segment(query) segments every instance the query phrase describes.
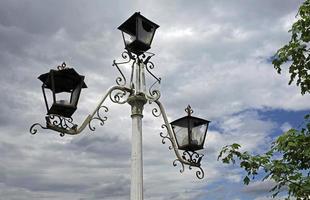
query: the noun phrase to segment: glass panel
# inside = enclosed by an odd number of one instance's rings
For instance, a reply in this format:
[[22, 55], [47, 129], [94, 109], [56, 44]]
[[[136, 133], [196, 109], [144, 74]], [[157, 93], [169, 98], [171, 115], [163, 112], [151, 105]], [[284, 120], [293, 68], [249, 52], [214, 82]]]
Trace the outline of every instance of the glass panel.
[[46, 97], [46, 98], [48, 105], [52, 105], [54, 103], [53, 100], [53, 94], [51, 90], [49, 89], [44, 89]]
[[123, 33], [125, 45], [131, 44], [132, 42], [136, 40], [136, 37], [133, 35], [128, 34], [124, 32]]
[[179, 148], [181, 148], [188, 145], [189, 141], [188, 143], [188, 130], [187, 128], [183, 128], [178, 126], [173, 126], [174, 131], [178, 145], [179, 145]]
[[148, 23], [141, 19], [139, 19], [138, 22], [138, 39], [144, 43], [150, 46], [151, 45], [151, 41], [154, 33], [155, 28], [153, 27]]
[[69, 101], [70, 97], [70, 93], [65, 92], [61, 92], [61, 93], [56, 94], [56, 104], [65, 105], [71, 105]]
[[192, 144], [195, 145], [201, 146], [203, 144], [204, 136], [207, 126], [206, 124], [202, 124], [204, 125], [200, 125], [192, 128]]
[[81, 89], [82, 88], [78, 87], [77, 88], [76, 87], [72, 93], [71, 98], [71, 99], [70, 103], [74, 106], [77, 106], [78, 101], [80, 94]]

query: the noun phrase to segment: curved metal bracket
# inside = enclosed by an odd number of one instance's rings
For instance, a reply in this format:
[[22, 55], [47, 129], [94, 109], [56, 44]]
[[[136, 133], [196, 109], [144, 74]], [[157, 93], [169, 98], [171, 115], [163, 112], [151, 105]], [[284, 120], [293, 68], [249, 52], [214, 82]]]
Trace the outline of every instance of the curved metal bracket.
[[32, 134], [36, 134], [37, 132], [37, 128], [34, 127], [38, 126], [41, 127], [43, 129], [49, 129], [54, 130], [60, 133], [61, 138], [62, 137], [66, 134], [74, 134], [75, 130], [76, 132], [77, 125], [75, 124], [73, 124], [73, 119], [51, 114], [52, 115], [48, 115], [45, 117], [46, 121], [46, 127], [38, 123], [33, 124], [30, 128], [30, 133]]
[[[203, 179], [204, 177], [204, 172], [202, 168], [200, 167], [202, 166], [193, 166], [197, 169], [196, 173], [196, 177], [199, 179]], [[180, 173], [183, 173], [185, 170], [185, 166], [184, 166], [185, 164], [181, 161], [179, 159], [175, 159], [173, 162], [173, 166], [175, 167], [179, 164], [176, 163], [180, 163], [181, 166]], [[192, 165], [188, 165], [189, 170], [192, 170], [193, 165], [192, 167]]]
[[102, 112], [101, 114], [100, 110], [103, 110], [105, 113], [108, 112], [108, 108], [106, 106], [102, 106], [102, 104], [96, 111], [95, 117], [94, 115], [88, 123], [89, 128], [91, 131], [95, 131], [96, 128], [92, 125], [91, 124], [92, 121], [94, 120], [98, 120], [100, 121], [100, 125], [103, 126], [106, 120], [108, 119], [107, 116], [102, 116]]
[[169, 122], [165, 111], [163, 106], [159, 100], [157, 100], [153, 101], [157, 104], [158, 108], [153, 108], [152, 113], [155, 117], [159, 117], [161, 114], [165, 123], [161, 127], [166, 129], [167, 133], [165, 136], [163, 132], [159, 133], [162, 138], [162, 143], [165, 144], [165, 141], [168, 140], [171, 142], [171, 146], [169, 146], [170, 151], [171, 150], [173, 149], [177, 158], [177, 159], [173, 161], [173, 166], [177, 166], [177, 162], [181, 163], [181, 168], [180, 172], [183, 173], [184, 171], [184, 165], [188, 165], [190, 170], [194, 167], [198, 169], [198, 171], [196, 171], [196, 177], [200, 179], [204, 178], [204, 172], [202, 168], [201, 167], [201, 160], [203, 156], [202, 154], [198, 154], [197, 152], [187, 151], [183, 151], [182, 156], [178, 150], [178, 148], [175, 136], [174, 136], [172, 128]]
[[43, 129], [47, 129], [49, 128], [45, 127], [39, 123], [37, 123], [33, 124], [30, 128], [30, 133], [34, 135], [35, 134], [36, 134], [38, 130], [37, 130], [36, 126], [38, 126]]
[[30, 128], [30, 134], [36, 134], [38, 130], [36, 129], [37, 125], [43, 129], [48, 129], [60, 132], [60, 136], [64, 136], [65, 134], [72, 135], [76, 135], [80, 133], [88, 126], [90, 130], [94, 131], [95, 127], [91, 124], [93, 120], [98, 120], [100, 123], [100, 125], [104, 125], [105, 121], [107, 120], [107, 116], [103, 115], [103, 112], [106, 113], [108, 112], [108, 108], [102, 105], [109, 96], [111, 101], [115, 103], [122, 104], [126, 103], [130, 94], [133, 92], [132, 89], [120, 86], [112, 86], [108, 91], [103, 97], [95, 109], [91, 114], [87, 116], [82, 125], [78, 127], [79, 126], [73, 123], [73, 118], [67, 118], [57, 115], [46, 115], [46, 127], [38, 123], [33, 124]]

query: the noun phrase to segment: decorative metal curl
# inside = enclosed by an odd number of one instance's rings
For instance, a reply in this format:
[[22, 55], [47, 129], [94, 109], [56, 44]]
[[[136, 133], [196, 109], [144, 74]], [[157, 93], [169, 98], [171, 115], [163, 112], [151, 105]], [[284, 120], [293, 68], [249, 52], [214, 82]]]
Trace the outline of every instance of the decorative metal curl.
[[75, 124], [71, 123], [73, 122], [73, 120], [70, 116], [70, 118], [66, 118], [58, 115], [49, 115], [48, 114], [47, 119], [49, 119], [49, 123], [50, 121], [52, 125], [57, 126], [60, 128], [66, 129], [70, 129], [71, 127], [75, 125]]
[[159, 99], [161, 95], [160, 91], [155, 89], [153, 90], [154, 85], [158, 82], [157, 81], [155, 82], [150, 86], [149, 91], [150, 96], [148, 96], [148, 99], [151, 101], [155, 101]]
[[179, 162], [181, 165], [180, 173], [183, 173], [185, 170], [184, 163], [183, 163], [178, 159], [177, 159], [173, 161], [173, 166], [176, 167], [177, 166], [177, 162]]
[[[139, 56], [138, 59], [145, 64], [152, 58], [155, 54], [151, 52], [145, 52]], [[147, 53], [148, 56], [146, 56]]]
[[32, 134], [36, 134], [38, 130], [34, 127], [38, 126], [43, 129], [51, 129], [60, 132], [60, 136], [63, 137], [66, 133], [67, 132], [74, 130], [76, 131], [77, 127], [77, 125], [73, 123], [73, 119], [71, 118], [67, 118], [62, 116], [56, 115], [48, 115], [44, 118], [46, 118], [46, 127], [38, 123], [33, 124], [30, 128], [30, 133]]
[[144, 62], [146, 70], [155, 80], [155, 82], [149, 87], [149, 91], [150, 97], [154, 100], [158, 100], [160, 97], [160, 92], [159, 90], [153, 89], [156, 84], [160, 85], [161, 81], [161, 78], [159, 77], [157, 77], [150, 71], [155, 68], [155, 66], [153, 62], [149, 61], [149, 59], [153, 56], [149, 56]]
[[[149, 60], [151, 57], [155, 55], [155, 54], [149, 52], [145, 52], [143, 53], [138, 56], [133, 54], [132, 57], [132, 59], [138, 60], [140, 62], [145, 62], [145, 60]], [[147, 54], [151, 55], [147, 57], [146, 54]]]
[[[197, 178], [199, 179], [203, 179], [204, 177], [204, 173], [203, 169], [199, 166], [195, 166], [189, 165], [189, 170], [192, 170], [194, 166], [197, 169], [196, 174], [195, 172]], [[184, 165], [186, 165], [178, 159], [177, 159], [173, 161], [173, 166], [175, 167], [177, 166], [177, 162], [179, 162], [180, 163], [182, 168], [180, 169], [180, 173], [182, 173], [186, 170], [185, 169]]]
[[[164, 140], [168, 139], [172, 145], [172, 139], [170, 138], [168, 133], [165, 134], [165, 136], [163, 132], [160, 132], [160, 136], [162, 139], [162, 144], [165, 144], [167, 142]], [[168, 127], [164, 124], [160, 127], [165, 128], [168, 130]], [[172, 150], [173, 148], [171, 144], [168, 148], [170, 149], [168, 150]]]
[[127, 102], [128, 98], [128, 97], [130, 94], [127, 90], [117, 89], [114, 90], [110, 92], [112, 93], [109, 94], [110, 100], [114, 103], [123, 104]]
[[62, 70], [66, 68], [66, 63], [64, 62], [59, 66], [57, 66], [58, 71], [59, 70]]
[[196, 171], [196, 177], [199, 179], [203, 179], [204, 177], [204, 172], [202, 168], [200, 167], [198, 167], [196, 168], [200, 170]]
[[118, 70], [120, 72], [121, 76], [118, 76], [116, 79], [116, 81], [117, 85], [121, 86], [125, 86], [126, 84], [126, 79], [122, 71], [120, 70], [119, 65], [126, 64], [132, 61], [133, 59], [132, 55], [127, 51], [124, 51], [121, 55], [123, 59], [128, 59], [122, 62], [116, 62], [114, 59], [113, 62], [112, 66], [115, 66]]
[[196, 153], [198, 152], [192, 151], [184, 151], [182, 157], [183, 159], [188, 161], [188, 162], [196, 164], [200, 164], [200, 162], [202, 158], [205, 155], [201, 154]]
[[72, 117], [68, 118], [62, 116], [56, 115], [47, 115], [46, 118], [47, 128], [55, 128], [55, 127], [59, 129], [64, 131], [58, 131], [60, 132], [60, 136], [62, 137], [64, 136], [66, 131], [72, 130], [76, 130], [77, 126], [77, 125], [73, 123], [73, 119], [71, 118]]
[[153, 62], [149, 61], [148, 62], [143, 64], [145, 64], [145, 67], [148, 73], [156, 79], [159, 84], [160, 84], [161, 80], [162, 79], [157, 77], [150, 71], [155, 68], [155, 66]]
[[43, 129], [48, 129], [48, 128], [43, 126], [39, 123], [37, 123], [33, 124], [30, 128], [30, 133], [34, 135], [35, 134], [36, 134], [38, 130], [36, 130], [38, 129], [34, 127], [38, 126]]
[[152, 109], [152, 113], [154, 117], [159, 117], [161, 115], [161, 111], [157, 108], [156, 107]]
[[200, 179], [203, 179], [204, 177], [204, 172], [200, 165], [201, 160], [204, 155], [202, 154], [198, 154], [197, 152], [193, 151], [184, 151], [182, 157], [185, 161], [186, 160], [191, 163], [196, 165], [189, 165], [189, 169], [192, 170], [192, 167], [194, 167], [198, 169], [198, 171], [196, 171], [196, 177]]
[[106, 114], [108, 112], [108, 108], [105, 106], [100, 106], [98, 110], [97, 108], [96, 114], [89, 122], [88, 124], [89, 128], [91, 131], [95, 131], [96, 128], [93, 126], [91, 124], [93, 120], [99, 120], [101, 126], [103, 126], [106, 120], [108, 119], [107, 116], [103, 116], [100, 114], [103, 114], [99, 111], [103, 109], [103, 110]]

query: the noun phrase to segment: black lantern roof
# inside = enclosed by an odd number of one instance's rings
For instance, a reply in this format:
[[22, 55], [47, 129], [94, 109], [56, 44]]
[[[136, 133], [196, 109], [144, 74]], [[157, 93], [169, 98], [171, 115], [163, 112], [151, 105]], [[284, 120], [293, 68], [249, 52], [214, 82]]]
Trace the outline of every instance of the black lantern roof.
[[178, 119], [170, 123], [173, 125], [176, 125], [182, 127], [188, 127], [188, 123], [189, 121], [194, 124], [198, 126], [198, 125], [207, 124], [205, 123], [210, 123], [210, 121], [196, 117], [190, 116], [191, 115], [187, 116], [186, 116]]
[[[64, 68], [66, 69], [56, 70], [52, 70], [48, 73], [43, 74], [38, 77], [38, 79], [42, 81], [44, 83], [44, 87], [53, 90], [52, 86], [51, 73], [53, 73], [54, 79], [55, 89], [55, 93], [66, 92], [70, 92], [73, 90], [72, 89], [76, 88], [79, 83], [80, 85], [81, 80], [84, 76], [79, 75], [73, 68]], [[87, 88], [87, 86], [83, 80], [83, 83], [82, 88]]]
[[139, 13], [141, 12], [135, 12], [134, 14], [118, 27], [118, 29], [127, 33], [131, 35], [136, 35], [136, 28], [137, 18], [141, 18], [142, 19], [149, 24], [156, 29], [160, 26], [151, 21], [146, 18]]

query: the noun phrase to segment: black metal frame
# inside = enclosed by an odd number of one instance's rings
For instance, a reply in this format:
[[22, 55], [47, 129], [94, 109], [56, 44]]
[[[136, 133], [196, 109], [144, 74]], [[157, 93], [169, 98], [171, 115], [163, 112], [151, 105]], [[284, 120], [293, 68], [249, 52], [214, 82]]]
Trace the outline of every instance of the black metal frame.
[[[188, 107], [184, 110], [186, 111], [188, 115], [184, 117], [177, 119], [170, 123], [172, 127], [174, 136], [175, 136], [178, 147], [181, 150], [187, 151], [191, 151], [193, 152], [197, 150], [203, 149], [204, 144], [208, 128], [210, 121], [192, 116], [191, 115], [193, 112], [189, 104]], [[204, 134], [202, 143], [199, 145], [193, 144], [192, 137], [192, 129], [191, 122], [195, 120], [201, 122], [202, 124], [206, 124], [206, 128]], [[187, 134], [188, 144], [186, 145], [181, 146], [179, 143], [177, 135], [174, 129], [175, 126], [178, 126], [179, 123], [183, 123], [187, 123]]]
[[[117, 28], [122, 31], [122, 35], [125, 47], [125, 49], [137, 55], [138, 56], [142, 54], [151, 48], [151, 44], [153, 40], [156, 30], [156, 29], [160, 26], [149, 20], [140, 14], [140, 12], [136, 12]], [[141, 22], [141, 26], [143, 26], [142, 23], [145, 23], [151, 27], [154, 28], [154, 32], [150, 34], [152, 34], [149, 44], [144, 43], [141, 39], [141, 36], [139, 30], [139, 22]], [[135, 40], [128, 44], [126, 42], [125, 38], [124, 33], [131, 35], [131, 36], [135, 36]], [[132, 28], [134, 25], [134, 29]]]
[[[87, 87], [85, 83], [84, 82], [84, 76], [78, 75], [73, 68], [66, 68], [66, 64], [64, 62], [62, 65], [57, 67], [59, 69], [57, 70], [50, 70], [50, 72], [45, 74], [40, 75], [39, 78], [43, 83], [42, 86], [42, 90], [46, 108], [47, 110], [47, 115], [59, 115], [65, 117], [70, 118], [77, 108], [77, 106], [81, 91], [82, 88], [86, 88]], [[75, 79], [76, 78], [79, 79], [77, 84], [71, 88], [57, 88], [55, 87], [56, 83], [55, 84], [56, 73], [60, 74], [59, 73], [59, 72], [63, 72], [64, 73], [60, 75], [65, 75], [66, 73], [64, 72], [76, 73]], [[70, 94], [70, 98], [69, 103], [68, 105], [60, 104], [58, 101], [57, 103], [56, 94], [60, 92], [65, 92]], [[52, 99], [53, 101], [51, 106], [49, 106], [49, 104], [45, 90], [47, 89], [51, 90], [52, 94]]]

